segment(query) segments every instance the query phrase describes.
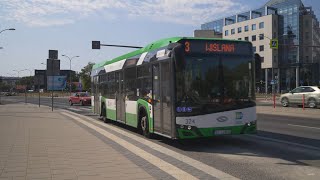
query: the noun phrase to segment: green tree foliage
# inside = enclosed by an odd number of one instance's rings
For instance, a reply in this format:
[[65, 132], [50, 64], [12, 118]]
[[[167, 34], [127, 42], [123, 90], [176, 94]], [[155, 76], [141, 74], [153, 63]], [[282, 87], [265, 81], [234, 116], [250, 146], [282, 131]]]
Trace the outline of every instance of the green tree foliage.
[[80, 74], [79, 74], [81, 79], [83, 91], [90, 91], [91, 89], [91, 76], [90, 78], [92, 68], [94, 64], [95, 63], [89, 62], [83, 69], [82, 67]]
[[18, 80], [16, 84], [19, 85], [26, 85], [27, 87], [27, 89], [31, 89], [34, 84], [34, 78], [33, 76], [29, 76], [27, 77], [22, 77], [19, 81]]

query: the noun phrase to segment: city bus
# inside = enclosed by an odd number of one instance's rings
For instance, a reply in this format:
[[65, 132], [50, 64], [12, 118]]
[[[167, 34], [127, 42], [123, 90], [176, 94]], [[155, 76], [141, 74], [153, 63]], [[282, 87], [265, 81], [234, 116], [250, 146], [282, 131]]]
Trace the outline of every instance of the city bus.
[[147, 137], [156, 134], [174, 139], [186, 139], [226, 135], [247, 134], [256, 133], [256, 117], [254, 66], [255, 68], [252, 44], [246, 41], [188, 37], [173, 37], [154, 42], [142, 48], [116, 58], [98, 63], [93, 66], [91, 75], [92, 81], [92, 108], [94, 113], [98, 114], [106, 121], [116, 121], [139, 129], [142, 134]]

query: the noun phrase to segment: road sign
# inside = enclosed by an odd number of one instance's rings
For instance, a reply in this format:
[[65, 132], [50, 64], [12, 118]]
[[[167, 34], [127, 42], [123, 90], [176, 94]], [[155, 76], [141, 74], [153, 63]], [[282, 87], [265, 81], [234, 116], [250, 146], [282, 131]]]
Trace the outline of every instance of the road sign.
[[270, 48], [273, 49], [278, 49], [278, 44], [279, 46], [278, 41], [278, 39], [271, 39], [270, 42]]

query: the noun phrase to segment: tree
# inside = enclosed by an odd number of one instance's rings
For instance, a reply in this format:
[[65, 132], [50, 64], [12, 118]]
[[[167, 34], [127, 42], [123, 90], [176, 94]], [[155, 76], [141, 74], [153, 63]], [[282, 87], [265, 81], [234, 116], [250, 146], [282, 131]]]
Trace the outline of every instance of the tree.
[[19, 85], [26, 85], [27, 87], [27, 89], [31, 89], [34, 84], [33, 81], [34, 83], [34, 78], [33, 76], [29, 76], [27, 77], [22, 77], [19, 81], [18, 80], [16, 84]]
[[79, 74], [81, 79], [82, 85], [82, 89], [85, 91], [90, 91], [91, 87], [91, 74], [92, 68], [94, 64], [95, 63], [89, 62], [83, 69], [82, 67], [80, 74]]

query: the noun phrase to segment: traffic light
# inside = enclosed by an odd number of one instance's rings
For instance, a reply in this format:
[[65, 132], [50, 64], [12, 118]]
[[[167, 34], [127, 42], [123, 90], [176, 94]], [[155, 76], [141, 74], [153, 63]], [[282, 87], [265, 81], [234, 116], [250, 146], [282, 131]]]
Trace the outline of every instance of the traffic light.
[[100, 49], [100, 41], [92, 41], [92, 49]]
[[278, 49], [279, 44], [278, 43], [278, 39], [271, 39], [270, 42], [270, 48], [273, 49]]

